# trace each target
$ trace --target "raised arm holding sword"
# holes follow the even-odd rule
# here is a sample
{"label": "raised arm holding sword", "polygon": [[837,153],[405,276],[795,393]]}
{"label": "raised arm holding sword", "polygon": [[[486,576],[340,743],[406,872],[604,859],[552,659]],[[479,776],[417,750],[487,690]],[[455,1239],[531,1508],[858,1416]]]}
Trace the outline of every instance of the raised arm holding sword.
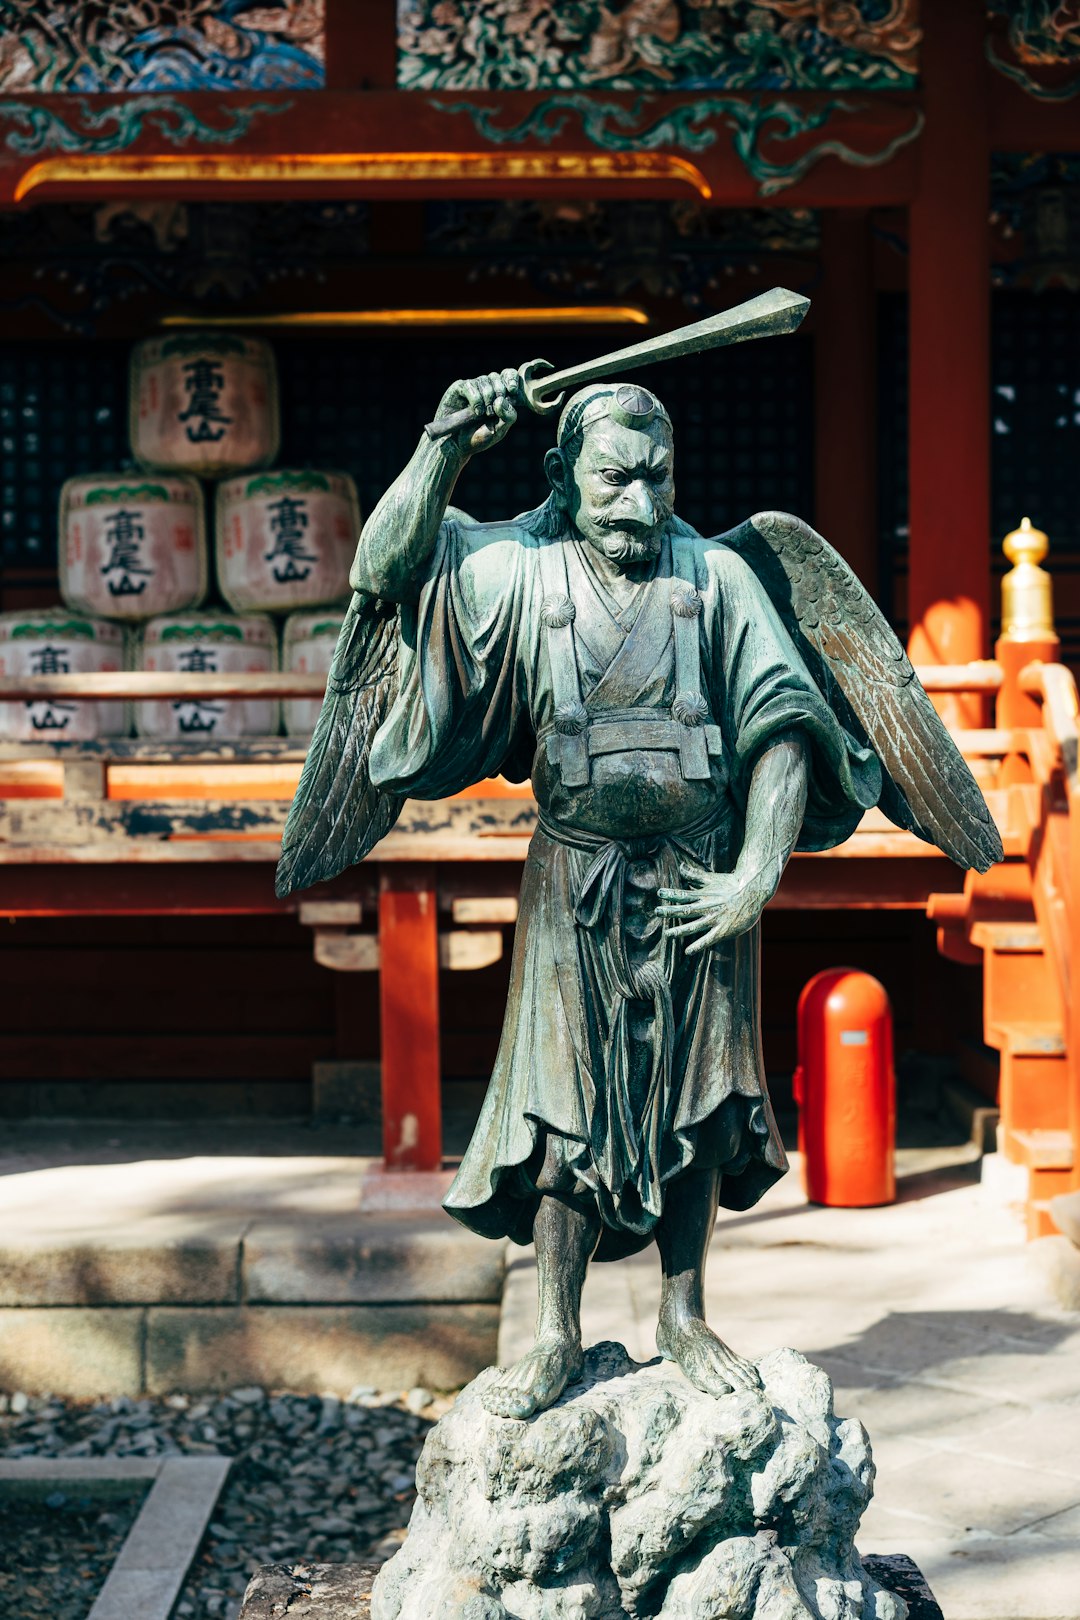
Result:
{"label": "raised arm holding sword", "polygon": [[[658,397],[634,383],[607,380],[648,362],[796,329],[808,300],[779,288],[738,308],[563,373],[538,362],[452,384],[407,466],[364,525],[351,577],[355,594],[341,633],[325,701],[283,841],[279,893],[317,882],[364,858],[393,824],[406,797],[440,799],[495,774],[531,779],[540,817],[525,867],[504,1033],[482,1113],[445,1208],[475,1232],[536,1244],[541,1297],[535,1346],[484,1397],[495,1413],[522,1418],[551,1404],[581,1371],[580,1297],[587,1265],[657,1244],[663,1279],[657,1347],[706,1393],[758,1385],[758,1371],[705,1324],[702,1271],[717,1207],[750,1208],[787,1165],[765,1087],[759,1035],[759,920],[794,849],[821,850],[844,841],[870,805],[980,871],[1001,857],[1001,844],[980,792],[881,614],[841,558],[799,518],[765,511],[718,538],[704,538],[674,514],[673,426]],[[509,521],[479,524],[448,504],[463,466],[508,434],[523,402],[544,415],[563,407],[545,465],[551,493],[541,506]]]}

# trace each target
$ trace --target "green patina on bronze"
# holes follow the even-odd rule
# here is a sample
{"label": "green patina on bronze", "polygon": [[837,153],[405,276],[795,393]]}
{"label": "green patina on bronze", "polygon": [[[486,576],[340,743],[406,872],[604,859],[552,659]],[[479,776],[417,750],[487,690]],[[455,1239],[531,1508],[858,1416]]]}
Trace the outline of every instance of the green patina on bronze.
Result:
{"label": "green patina on bronze", "polygon": [[675,107],[653,110],[656,97],[640,95],[629,107],[582,92],[547,97],[515,124],[500,124],[501,109],[464,101],[445,103],[432,99],[431,105],[442,112],[468,115],[479,136],[496,144],[555,141],[574,121],[582,136],[593,145],[612,152],[666,148],[700,152],[714,145],[722,128],[730,129],[734,150],[764,197],[800,182],[819,161],[830,156],[856,167],[880,167],[920,135],[925,120],[920,108],[912,108],[910,125],[876,151],[859,150],[834,136],[803,150],[787,164],[763,153],[761,141],[781,142],[796,139],[824,128],[837,113],[858,113],[866,105],[837,96],[811,106],[778,99],[713,95]]}
{"label": "green patina on bronze", "polygon": [[[513,368],[451,385],[409,464],[364,524],[323,706],[283,837],[278,893],[330,878],[375,849],[408,798],[442,800],[495,775],[531,780],[539,814],[524,872],[503,1037],[477,1128],[446,1200],[447,1212],[480,1234],[536,1244],[541,1302],[535,1349],[486,1388],[483,1401],[500,1416],[522,1418],[550,1404],[583,1369],[579,1297],[589,1259],[615,1259],[657,1242],[663,1279],[657,1345],[707,1394],[761,1388],[757,1369],[715,1336],[703,1318],[702,1271],[717,1206],[748,1209],[787,1167],[765,1086],[760,1039],[760,918],[794,849],[825,850],[845,841],[871,806],[980,871],[1001,857],[1001,841],[978,788],[881,613],[835,550],[797,517],[767,511],[712,539],[675,515],[673,425],[658,398],[634,382],[594,380],[566,403],[545,466],[551,493],[541,507],[501,523],[477,524],[450,502],[462,467],[510,432],[529,385]],[[567,374],[594,379],[600,361]]]}

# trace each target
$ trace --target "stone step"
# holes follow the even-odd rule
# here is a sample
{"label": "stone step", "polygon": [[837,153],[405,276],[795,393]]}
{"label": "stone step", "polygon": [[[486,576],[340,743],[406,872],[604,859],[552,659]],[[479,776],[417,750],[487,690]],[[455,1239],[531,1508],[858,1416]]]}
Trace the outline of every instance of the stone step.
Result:
{"label": "stone step", "polygon": [[226,1389],[245,1384],[349,1392],[356,1386],[453,1388],[475,1375],[495,1354],[505,1266],[505,1245],[479,1238],[439,1211],[362,1210],[359,1192],[368,1161],[346,1157],[202,1157],[31,1167],[0,1177],[0,1388],[86,1396]]}

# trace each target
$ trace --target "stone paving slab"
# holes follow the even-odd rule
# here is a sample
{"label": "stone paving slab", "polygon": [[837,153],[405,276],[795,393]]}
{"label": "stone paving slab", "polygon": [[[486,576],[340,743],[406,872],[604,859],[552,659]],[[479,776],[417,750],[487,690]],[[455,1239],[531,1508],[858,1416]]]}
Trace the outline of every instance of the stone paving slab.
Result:
{"label": "stone paving slab", "polygon": [[500,1303],[505,1269],[505,1245],[484,1240],[439,1213],[417,1216],[385,1214],[283,1222],[256,1221],[244,1236],[241,1266],[244,1299],[250,1303],[324,1303],[479,1302]]}
{"label": "stone paving slab", "polygon": [[103,1235],[96,1241],[57,1242],[32,1230],[15,1228],[0,1245],[0,1306],[113,1305],[183,1302],[199,1304],[227,1303],[236,1300],[238,1255],[245,1224],[239,1217],[228,1236],[194,1240],[155,1228],[153,1221]]}

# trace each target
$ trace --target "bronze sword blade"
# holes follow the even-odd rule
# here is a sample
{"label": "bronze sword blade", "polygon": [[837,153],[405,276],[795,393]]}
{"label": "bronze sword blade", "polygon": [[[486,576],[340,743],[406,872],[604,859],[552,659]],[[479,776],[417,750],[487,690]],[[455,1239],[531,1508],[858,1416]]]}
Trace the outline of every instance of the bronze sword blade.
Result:
{"label": "bronze sword blade", "polygon": [[[729,310],[562,371],[532,374],[541,362],[530,362],[520,368],[524,381],[524,397],[530,408],[540,414],[550,414],[561,404],[565,391],[598,379],[632,370],[644,365],[758,338],[790,333],[798,327],[810,306],[809,299],[783,288],[775,288]],[[479,424],[485,418],[467,408],[425,425],[425,432],[435,441],[471,423]]]}

